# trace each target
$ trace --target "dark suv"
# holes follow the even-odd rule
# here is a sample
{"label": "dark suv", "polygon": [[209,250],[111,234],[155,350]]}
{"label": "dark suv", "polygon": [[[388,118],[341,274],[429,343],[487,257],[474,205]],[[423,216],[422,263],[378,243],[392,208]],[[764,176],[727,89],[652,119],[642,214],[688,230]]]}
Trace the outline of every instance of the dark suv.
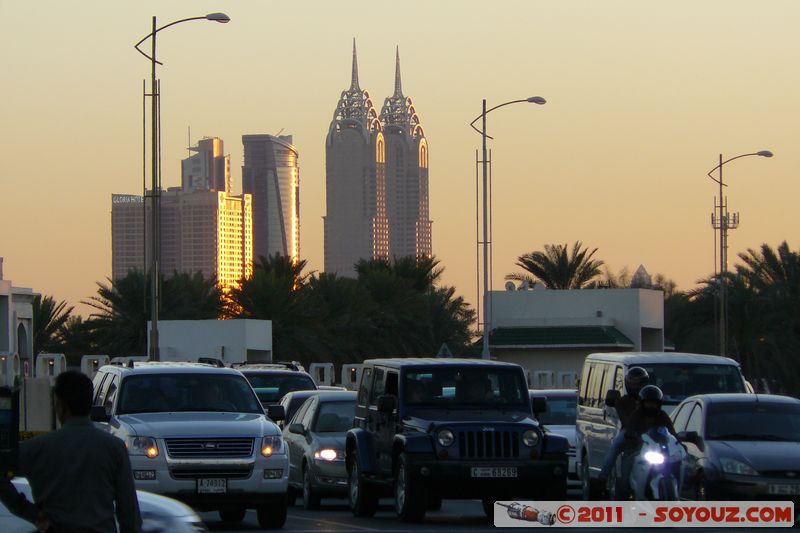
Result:
{"label": "dark suv", "polygon": [[524,372],[519,365],[492,361],[459,359],[377,359],[364,362],[353,427],[346,437],[346,461],[351,509],[356,516],[370,516],[375,513],[379,497],[394,494],[397,514],[405,521],[422,521],[427,510],[439,508],[442,499],[482,499],[487,514],[492,515],[494,501],[522,497],[530,499],[565,499],[568,443],[564,437],[543,432],[533,418]]}

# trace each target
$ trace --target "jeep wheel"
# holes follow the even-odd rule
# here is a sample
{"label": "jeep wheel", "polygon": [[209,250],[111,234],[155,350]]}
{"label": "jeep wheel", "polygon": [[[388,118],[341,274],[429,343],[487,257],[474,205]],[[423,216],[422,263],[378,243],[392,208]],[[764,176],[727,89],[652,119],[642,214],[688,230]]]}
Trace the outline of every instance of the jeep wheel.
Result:
{"label": "jeep wheel", "polygon": [[233,507],[219,510],[219,516],[222,521],[231,524],[237,523],[241,522],[244,518],[246,514],[246,509],[243,507]]}
{"label": "jeep wheel", "polygon": [[260,527],[267,529],[279,529],[285,524],[287,516],[288,506],[286,495],[275,501],[257,506],[257,519]]}
{"label": "jeep wheel", "polygon": [[312,483],[312,475],[309,466],[305,465],[303,472],[304,474],[303,491],[304,509],[309,510],[315,510],[319,508],[321,498],[319,494],[314,491]]}
{"label": "jeep wheel", "polygon": [[413,481],[407,459],[405,454],[401,454],[398,459],[396,470],[395,483],[395,506],[398,517],[405,522],[418,522],[423,520],[426,512],[427,504],[427,492],[422,484]]}
{"label": "jeep wheel", "polygon": [[357,460],[354,456],[351,460],[352,465],[348,481],[348,495],[350,508],[353,514],[358,517],[372,517],[377,510],[378,502],[378,498],[374,491],[370,491],[369,485],[363,478],[360,473]]}

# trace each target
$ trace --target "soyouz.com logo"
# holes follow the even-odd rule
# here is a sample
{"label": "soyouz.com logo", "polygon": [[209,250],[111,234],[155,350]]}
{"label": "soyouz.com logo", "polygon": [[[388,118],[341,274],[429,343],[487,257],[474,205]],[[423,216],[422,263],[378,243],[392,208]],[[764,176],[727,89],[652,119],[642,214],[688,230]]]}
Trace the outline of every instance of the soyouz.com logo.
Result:
{"label": "soyouz.com logo", "polygon": [[568,501],[560,502],[538,501],[501,501],[494,504],[494,526],[499,527],[690,527],[792,527],[795,521],[794,506],[791,501],[695,502],[600,502]]}

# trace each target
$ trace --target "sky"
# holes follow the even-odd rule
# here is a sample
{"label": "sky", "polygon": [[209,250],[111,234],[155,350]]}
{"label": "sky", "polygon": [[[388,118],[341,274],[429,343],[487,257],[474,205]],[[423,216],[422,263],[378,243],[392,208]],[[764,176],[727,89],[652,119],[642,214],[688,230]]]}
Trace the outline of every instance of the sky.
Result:
{"label": "sky", "polygon": [[339,94],[349,86],[352,37],[357,39],[360,81],[378,108],[393,89],[395,46],[400,48],[404,93],[413,98],[430,145],[430,198],[434,252],[445,268],[444,280],[473,303],[476,295],[475,154],[481,139],[467,124],[480,113],[483,97],[492,105],[539,94],[548,100],[544,106],[526,104],[504,107],[488,116],[494,162],[494,286],[501,289],[518,256],[552,243],[584,242],[614,271],[643,264],[650,273],[664,273],[685,290],[714,270],[713,233],[709,223],[716,186],[706,175],[720,157],[770,149],[775,158],[744,158],[724,167],[730,211],[740,212],[741,224],[729,237],[730,257],[762,243],[798,245],[797,199],[800,194],[798,136],[800,109],[800,5],[796,1],[686,0],[421,1],[383,2],[347,1],[187,1],[0,1],[0,16],[7,21],[0,36],[0,256],[5,256],[5,278],[88,311],[80,302],[90,297],[111,272],[110,221],[111,193],[139,193],[142,181],[142,81],[149,76],[149,63],[132,45],[149,32],[153,14],[161,23],[223,10],[233,20],[225,25],[204,21],[185,23],[159,34],[164,184],[180,183],[180,160],[187,156],[188,127],[194,141],[203,136],[220,136],[231,156],[235,193],[241,190],[242,134],[291,134],[300,153],[301,199],[301,253],[313,271],[323,269],[323,221],[325,210],[324,141]]}

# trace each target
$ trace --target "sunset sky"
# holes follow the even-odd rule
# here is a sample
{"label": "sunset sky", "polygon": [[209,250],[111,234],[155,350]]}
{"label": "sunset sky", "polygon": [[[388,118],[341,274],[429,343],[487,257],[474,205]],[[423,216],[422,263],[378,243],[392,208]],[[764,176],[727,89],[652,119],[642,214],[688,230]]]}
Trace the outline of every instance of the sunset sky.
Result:
{"label": "sunset sky", "polygon": [[199,20],[159,33],[164,183],[170,186],[180,184],[180,160],[187,156],[187,127],[194,141],[203,136],[220,136],[232,158],[234,192],[241,192],[242,134],[291,133],[300,152],[301,202],[301,253],[313,270],[322,270],[325,199],[324,140],[340,92],[349,86],[352,37],[357,39],[361,88],[368,90],[378,108],[393,89],[395,45],[400,47],[404,93],[413,98],[430,144],[430,197],[434,252],[446,269],[445,279],[471,302],[475,301],[474,154],[481,138],[467,125],[480,111],[482,97],[491,105],[539,94],[548,100],[545,106],[519,104],[490,114],[495,182],[494,285],[500,289],[517,256],[549,244],[581,240],[615,271],[644,264],[650,273],[665,273],[685,289],[713,271],[713,236],[709,221],[716,185],[705,176],[722,151],[727,157],[768,148],[776,154],[773,159],[745,158],[726,166],[730,209],[740,213],[742,226],[730,235],[731,255],[762,243],[800,245],[798,213],[800,154],[800,2],[788,1],[532,1],[257,1],[0,1],[3,29],[0,33],[0,184],[0,256],[5,256],[5,278],[78,306],[111,271],[110,194],[141,192],[142,80],[149,76],[149,64],[132,46],[150,30],[152,14],[162,23],[221,10],[233,19],[227,26]]}

